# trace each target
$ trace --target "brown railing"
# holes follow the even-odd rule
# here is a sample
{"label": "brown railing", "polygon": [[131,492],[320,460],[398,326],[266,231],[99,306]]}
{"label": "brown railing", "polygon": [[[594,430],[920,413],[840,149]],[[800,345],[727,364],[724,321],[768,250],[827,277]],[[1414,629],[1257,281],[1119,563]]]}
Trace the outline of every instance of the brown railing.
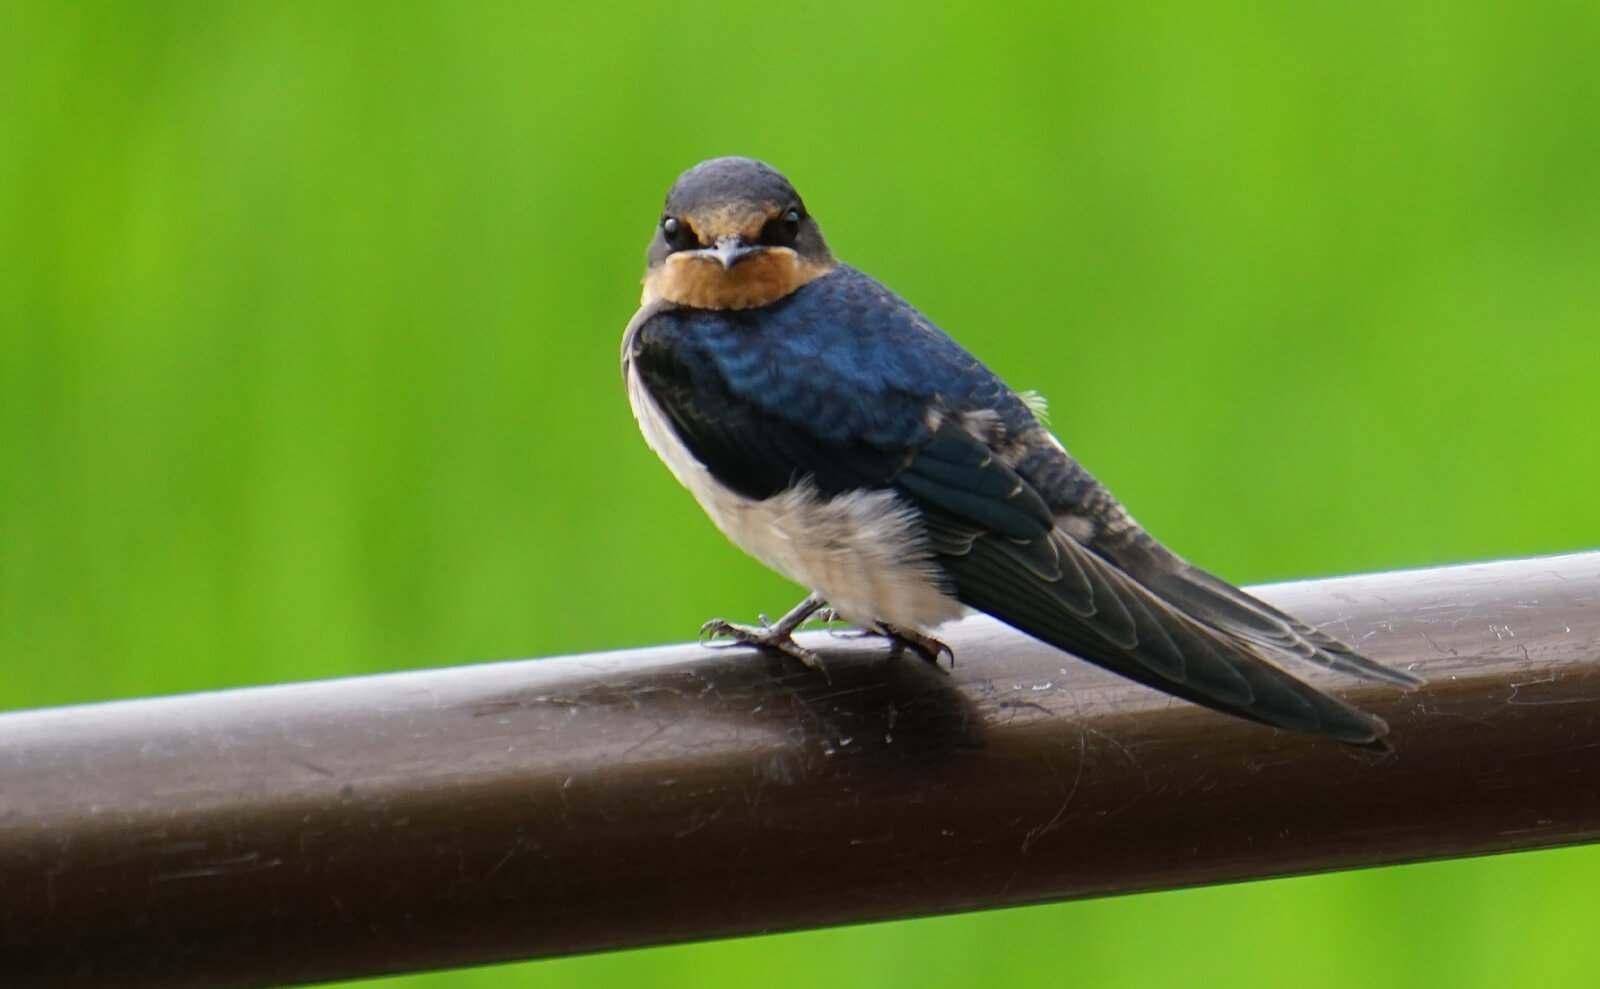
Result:
{"label": "brown railing", "polygon": [[1411,694],[1301,670],[1392,724],[1388,753],[1292,735],[1214,714],[1113,677],[985,620],[967,620],[948,636],[958,659],[952,676],[910,659],[885,661],[883,643],[815,632],[832,680],[744,648],[665,647],[0,715],[0,982],[21,986],[264,986],[323,980],[1585,842],[1600,839],[1600,553],[1274,585],[1259,593],[1429,682]]}

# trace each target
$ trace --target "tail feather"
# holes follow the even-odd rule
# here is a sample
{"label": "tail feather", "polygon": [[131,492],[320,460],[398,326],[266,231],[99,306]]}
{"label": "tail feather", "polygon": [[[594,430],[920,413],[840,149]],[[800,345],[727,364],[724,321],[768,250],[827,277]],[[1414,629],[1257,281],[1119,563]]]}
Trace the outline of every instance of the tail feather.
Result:
{"label": "tail feather", "polygon": [[1404,688],[1418,687],[1422,682],[1412,675],[1372,661],[1339,640],[1296,619],[1240,589],[1182,560],[1144,534],[1132,550],[1114,558],[1118,566],[1179,610],[1232,637],[1263,650],[1269,656],[1284,654],[1351,675]]}
{"label": "tail feather", "polygon": [[[937,556],[961,600],[1027,633],[1124,676],[1200,704],[1285,729],[1322,734],[1353,743],[1372,742],[1388,731],[1383,720],[1327,695],[1282,671],[1267,659],[1308,658],[1297,642],[1312,642],[1303,635],[1240,634],[1211,624],[1210,615],[1226,614],[1225,605],[1213,605],[1192,614],[1108,560],[1092,552],[1058,530],[1041,540],[1019,541],[945,525],[933,532]],[[1365,669],[1365,660],[1347,665]]]}

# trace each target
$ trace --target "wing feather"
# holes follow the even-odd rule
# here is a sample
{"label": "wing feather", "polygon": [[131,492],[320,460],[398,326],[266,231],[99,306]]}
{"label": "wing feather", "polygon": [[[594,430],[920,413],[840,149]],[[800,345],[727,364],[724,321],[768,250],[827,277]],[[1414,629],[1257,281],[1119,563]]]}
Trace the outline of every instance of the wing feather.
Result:
{"label": "wing feather", "polygon": [[[960,600],[1036,637],[1122,675],[1186,699],[1264,723],[1359,742],[1371,741],[1388,730],[1381,720],[1318,691],[1278,668],[1273,661],[1300,659],[1390,683],[1410,685],[1413,678],[1370,662],[1343,644],[1177,558],[1135,527],[1134,538],[1080,542],[1057,524],[1056,511],[1089,493],[1121,510],[1055,443],[1035,443],[1024,460],[1007,461],[1003,428],[986,440],[961,427],[961,415],[986,408],[940,405],[945,399],[897,388],[881,390],[863,404],[858,382],[784,379],[780,369],[740,353],[735,375],[672,324],[643,321],[626,346],[629,360],[687,448],[721,483],[750,498],[767,498],[807,478],[826,496],[864,489],[892,489],[923,519],[930,553]],[[1022,421],[1048,438],[1015,396],[995,379],[974,392],[1010,396],[995,423]],[[804,401],[783,402],[772,390],[803,393]],[[738,340],[725,333],[718,344],[728,350]],[[762,384],[740,386],[738,374]]]}

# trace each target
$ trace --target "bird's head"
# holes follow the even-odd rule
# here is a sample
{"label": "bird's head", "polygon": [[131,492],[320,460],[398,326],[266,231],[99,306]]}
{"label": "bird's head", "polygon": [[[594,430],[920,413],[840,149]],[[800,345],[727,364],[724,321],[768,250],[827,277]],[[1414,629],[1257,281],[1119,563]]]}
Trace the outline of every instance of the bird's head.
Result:
{"label": "bird's head", "polygon": [[768,305],[837,267],[817,225],[786,178],[770,166],[748,158],[726,157],[704,161],[682,174],[669,192],[649,250],[643,297],[645,303],[659,301],[678,306],[707,309],[742,309]]}

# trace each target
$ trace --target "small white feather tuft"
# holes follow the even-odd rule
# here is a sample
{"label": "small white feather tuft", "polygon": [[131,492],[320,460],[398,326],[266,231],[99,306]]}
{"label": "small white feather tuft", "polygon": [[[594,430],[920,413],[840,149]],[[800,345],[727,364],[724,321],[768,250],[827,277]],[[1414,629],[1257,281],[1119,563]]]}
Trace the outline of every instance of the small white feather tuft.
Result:
{"label": "small white feather tuft", "polygon": [[1018,393],[1018,397],[1042,424],[1048,427],[1049,423],[1048,400],[1036,390],[1029,389]]}

